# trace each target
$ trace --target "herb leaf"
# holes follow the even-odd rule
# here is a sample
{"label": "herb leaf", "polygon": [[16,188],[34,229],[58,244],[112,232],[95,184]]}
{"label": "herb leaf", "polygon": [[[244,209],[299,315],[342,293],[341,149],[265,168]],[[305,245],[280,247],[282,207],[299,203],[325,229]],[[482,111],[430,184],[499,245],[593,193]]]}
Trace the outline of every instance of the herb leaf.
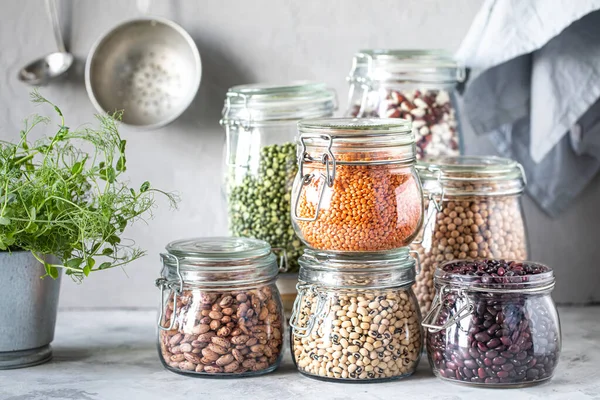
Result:
{"label": "herb leaf", "polygon": [[131,241],[122,239],[123,231],[134,222],[151,217],[156,195],[165,195],[174,208],[177,201],[174,195],[153,188],[145,181],[138,192],[123,181],[122,175],[126,169],[125,141],[120,137],[118,126],[122,113],[97,116],[98,128],[67,128],[62,111],[35,90],[31,95],[32,102],[51,105],[60,119],[55,135],[30,141],[31,131],[38,126],[49,123],[50,118],[37,116],[27,119],[16,143],[0,142],[0,250],[28,250],[36,255],[53,254],[63,261],[59,265],[44,263],[47,275],[57,279],[59,267],[65,268],[67,274],[79,281],[94,271],[122,266],[146,254]]}

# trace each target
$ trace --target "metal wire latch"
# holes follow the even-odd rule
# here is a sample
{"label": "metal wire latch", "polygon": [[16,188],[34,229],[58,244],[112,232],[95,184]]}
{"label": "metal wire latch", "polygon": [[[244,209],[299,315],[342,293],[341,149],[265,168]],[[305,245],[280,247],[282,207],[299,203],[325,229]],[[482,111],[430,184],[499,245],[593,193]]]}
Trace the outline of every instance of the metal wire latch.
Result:
{"label": "metal wire latch", "polygon": [[[298,221],[303,221],[312,222],[317,220],[325,191],[325,187],[332,187],[334,183],[336,170],[336,161],[332,151],[333,139],[331,135],[327,134],[314,135],[302,134],[300,137],[300,142],[302,146],[302,151],[298,158],[299,172],[301,179],[301,185],[298,191],[293,211],[293,218]],[[305,138],[320,138],[327,141],[327,146],[326,150],[321,156],[320,162],[325,166],[325,173],[319,173],[319,180],[323,182],[319,186],[318,203],[313,217],[302,217],[298,216],[298,206],[304,187],[309,185],[318,175],[314,173],[310,173],[304,174],[304,162],[316,162],[318,160],[310,156],[307,152]]]}
{"label": "metal wire latch", "polygon": [[[429,206],[426,211],[425,220],[423,224],[421,238],[412,242],[412,244],[422,245],[424,241],[428,230],[432,229],[431,223],[435,222],[436,212],[442,212],[443,208],[443,203],[445,200],[445,188],[442,183],[442,170],[436,168],[435,170],[428,168],[429,171],[435,171],[436,177],[436,191],[434,192],[430,190],[427,197]],[[436,200],[436,195],[439,195],[439,200]],[[432,204],[435,207],[431,207]]]}
{"label": "metal wire latch", "polygon": [[[177,306],[177,297],[183,293],[183,278],[180,271],[180,265],[179,260],[177,257],[170,254],[163,253],[161,258],[163,267],[161,271],[161,278],[156,279],[155,284],[161,291],[161,296],[160,311],[157,324],[159,329],[164,331],[168,331],[173,329],[175,325]],[[169,289],[173,291],[173,311],[170,324],[168,328],[162,327],[162,320],[165,314],[165,309],[166,305],[165,298],[165,289]],[[178,278],[178,282],[170,282],[164,277],[164,273],[166,266],[164,260],[166,258],[171,258],[175,260],[176,272]]]}
{"label": "metal wire latch", "polygon": [[[319,292],[314,285],[298,284],[296,285],[297,295],[293,305],[289,323],[292,330],[293,335],[300,338],[305,338],[309,336],[313,330],[317,321],[326,317],[329,310],[326,306],[327,302],[327,296],[323,293]],[[315,312],[309,316],[306,326],[299,326],[300,310],[302,306],[302,302],[307,292],[312,294],[312,296],[317,298],[317,302]]]}
{"label": "metal wire latch", "polygon": [[[422,326],[428,329],[432,334],[447,329],[453,325],[470,316],[474,310],[474,306],[462,289],[451,289],[444,285],[439,290],[435,298],[431,309],[425,318],[423,319]],[[456,303],[460,300],[464,302],[464,304],[454,315],[449,317],[445,323],[441,325],[435,323],[438,319],[441,311],[445,304],[443,300],[444,297],[452,291],[455,291],[457,296]]]}

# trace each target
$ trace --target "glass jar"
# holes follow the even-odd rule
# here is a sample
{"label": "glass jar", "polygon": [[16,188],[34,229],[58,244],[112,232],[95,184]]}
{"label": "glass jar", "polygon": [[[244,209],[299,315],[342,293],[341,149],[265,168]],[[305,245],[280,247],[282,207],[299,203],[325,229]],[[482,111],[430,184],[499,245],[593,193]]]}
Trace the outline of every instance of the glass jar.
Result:
{"label": "glass jar", "polygon": [[528,245],[525,221],[520,199],[526,185],[525,175],[520,164],[509,159],[487,156],[461,156],[457,157],[442,157],[418,164],[417,169],[423,186],[426,213],[424,227],[418,238],[411,246],[419,255],[421,271],[416,280],[415,291],[423,315],[429,311],[434,295],[433,277],[436,266],[443,262],[458,259],[475,259],[498,258],[523,260],[528,258]]}
{"label": "glass jar", "polygon": [[461,153],[461,137],[455,99],[455,87],[465,79],[465,69],[457,66],[448,52],[432,50],[363,50],[355,55],[348,79],[350,84],[349,101],[347,116],[360,117],[402,118],[412,121],[417,144],[417,160],[434,156],[457,155]]}
{"label": "glass jar", "polygon": [[173,372],[200,376],[237,377],[265,374],[277,368],[281,361],[284,326],[284,320],[280,295],[275,285],[278,269],[276,258],[267,242],[246,238],[202,238],[182,240],[170,243],[162,254],[163,270],[156,284],[161,289],[161,306],[159,320],[159,355],[164,367]]}
{"label": "glass jar", "polygon": [[299,170],[294,183],[292,201],[292,217],[294,228],[303,242],[314,249],[344,252],[381,251],[395,249],[408,245],[417,234],[422,222],[422,189],[415,170],[415,145],[409,122],[397,119],[323,119],[300,121],[298,138]]}
{"label": "glass jar", "polygon": [[409,376],[416,370],[422,347],[421,319],[416,299],[411,288],[415,275],[415,261],[406,248],[389,252],[374,254],[337,254],[307,250],[299,260],[301,265],[298,287],[298,296],[290,319],[291,333],[291,352],[295,365],[301,373],[311,377],[340,381],[381,381]]}
{"label": "glass jar", "polygon": [[561,348],[561,331],[557,311],[550,294],[555,282],[553,271],[547,266],[529,262],[509,262],[494,260],[453,261],[438,268],[435,274],[436,300],[429,315],[425,317],[423,324],[428,330],[426,341],[428,358],[435,375],[446,380],[476,385],[501,387],[522,386],[539,383],[551,378],[558,362]]}
{"label": "glass jar", "polygon": [[293,180],[297,172],[297,162],[294,138],[297,132],[297,123],[300,119],[331,116],[337,106],[336,93],[321,83],[298,82],[280,86],[264,84],[241,85],[230,88],[227,94],[221,122],[226,131],[225,159],[226,163],[224,190],[227,199],[230,235],[255,238],[267,241],[275,251],[286,257],[289,271],[298,272],[297,258],[302,254],[303,245],[294,232],[290,219],[290,196]]}

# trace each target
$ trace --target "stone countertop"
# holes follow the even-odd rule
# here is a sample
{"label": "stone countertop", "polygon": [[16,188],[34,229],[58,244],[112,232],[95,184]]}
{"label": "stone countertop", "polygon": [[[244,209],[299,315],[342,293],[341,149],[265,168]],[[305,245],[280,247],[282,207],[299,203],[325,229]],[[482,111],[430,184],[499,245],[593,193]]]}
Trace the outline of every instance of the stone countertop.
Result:
{"label": "stone countertop", "polygon": [[0,400],[125,400],[208,399],[331,399],[483,399],[508,398],[512,400],[529,399],[600,399],[600,307],[583,308],[561,308],[560,312],[563,334],[563,352],[554,378],[547,383],[525,389],[483,389],[443,382],[433,376],[424,357],[416,374],[404,380],[371,384],[350,384],[323,382],[305,377],[296,372],[287,349],[282,366],[274,373],[258,377],[237,379],[205,379],[181,376],[164,370],[158,358],[154,323],[156,316],[155,311],[62,311],[59,315],[55,341],[53,361],[44,365],[24,369],[0,371]]}

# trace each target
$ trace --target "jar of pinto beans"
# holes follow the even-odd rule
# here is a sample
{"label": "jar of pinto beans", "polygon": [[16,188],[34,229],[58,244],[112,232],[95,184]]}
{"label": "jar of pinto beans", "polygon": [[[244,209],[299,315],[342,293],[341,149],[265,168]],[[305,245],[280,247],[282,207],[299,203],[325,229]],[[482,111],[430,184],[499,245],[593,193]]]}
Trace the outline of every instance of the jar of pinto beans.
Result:
{"label": "jar of pinto beans", "polygon": [[301,265],[298,287],[298,295],[290,321],[291,328],[291,350],[293,361],[300,372],[310,377],[328,380],[351,382],[374,382],[401,378],[413,374],[419,362],[422,344],[421,318],[415,296],[411,288],[415,275],[415,261],[408,253],[407,248],[381,253],[336,254],[307,250],[299,260]]}
{"label": "jar of pinto beans", "polygon": [[418,253],[422,270],[416,280],[415,291],[423,316],[430,310],[435,291],[433,281],[435,268],[443,262],[461,259],[481,259],[492,258],[515,259],[528,259],[528,245],[525,222],[520,199],[526,185],[525,176],[520,164],[509,159],[487,156],[460,156],[456,157],[442,157],[419,163],[417,168],[423,187],[425,206],[424,228],[417,239],[410,247]]}
{"label": "jar of pinto beans", "polygon": [[410,122],[398,119],[333,119],[306,120],[299,122],[298,151],[299,170],[292,189],[292,221],[297,234],[306,245],[314,249],[341,252],[368,252],[392,250],[408,245],[416,237],[422,222],[423,199],[421,185],[415,170],[415,145]]}
{"label": "jar of pinto beans", "polygon": [[355,56],[348,80],[350,84],[349,100],[347,116],[363,118],[375,117],[384,118],[399,118],[411,120],[416,138],[417,156],[419,160],[437,156],[456,155],[461,154],[461,136],[455,98],[455,90],[465,77],[465,69],[457,65],[449,53],[438,50],[394,50],[373,49],[359,51]]}
{"label": "jar of pinto beans", "polygon": [[284,319],[281,299],[275,283],[278,271],[277,259],[266,242],[254,239],[221,237],[180,240],[169,244],[166,253],[161,254],[164,269],[156,284],[161,289],[161,307],[158,323],[160,360],[168,370],[183,374],[207,377],[240,377],[264,374],[277,368],[281,361],[284,332]]}
{"label": "jar of pinto beans", "polygon": [[426,341],[429,361],[436,376],[449,381],[489,387],[515,387],[526,386],[542,382],[551,378],[558,362],[561,349],[561,333],[558,315],[551,294],[555,281],[553,271],[547,266],[531,262],[492,260],[454,261],[442,265],[435,272],[436,299],[430,313],[424,319],[423,324],[428,330]]}

